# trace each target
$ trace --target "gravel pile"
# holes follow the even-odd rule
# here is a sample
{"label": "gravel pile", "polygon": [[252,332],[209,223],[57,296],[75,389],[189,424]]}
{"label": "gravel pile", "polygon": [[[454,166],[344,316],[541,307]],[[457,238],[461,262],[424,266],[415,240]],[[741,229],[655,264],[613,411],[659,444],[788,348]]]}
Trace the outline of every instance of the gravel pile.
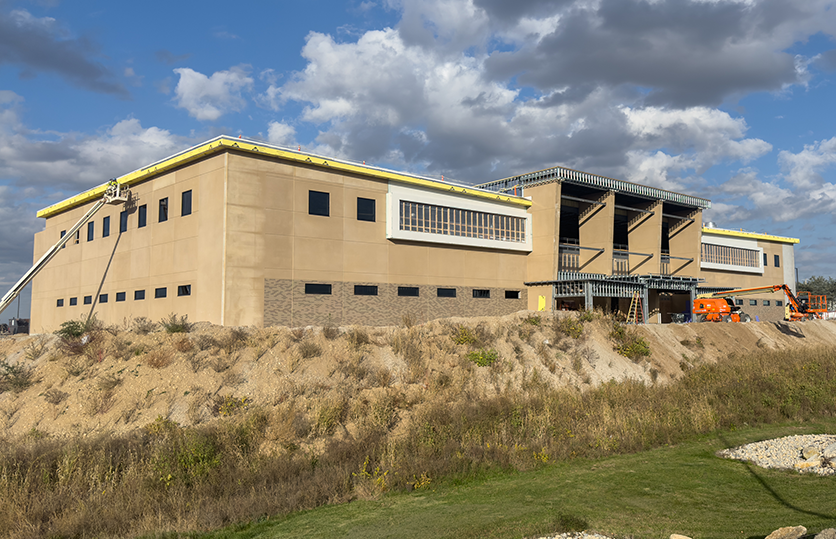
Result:
{"label": "gravel pile", "polygon": [[716,454],[721,457],[752,462],[760,467],[782,469],[792,469],[825,476],[830,475],[836,475],[836,468],[833,467],[836,462],[836,435],[796,435],[753,443],[735,448],[720,451]]}

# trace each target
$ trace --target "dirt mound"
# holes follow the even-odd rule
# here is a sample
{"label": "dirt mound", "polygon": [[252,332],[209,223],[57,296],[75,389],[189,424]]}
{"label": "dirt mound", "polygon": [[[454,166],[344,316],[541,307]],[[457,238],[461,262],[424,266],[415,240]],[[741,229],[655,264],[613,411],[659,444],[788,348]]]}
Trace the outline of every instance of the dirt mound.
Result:
{"label": "dirt mound", "polygon": [[611,380],[635,379],[650,383],[666,383],[692,367],[707,362],[725,361],[760,350],[830,345],[836,341],[836,322],[650,325],[627,328],[646,341],[651,355],[632,360],[615,351],[612,319],[599,314],[582,319],[573,313],[558,313],[557,318],[527,311],[504,317],[438,320],[414,327],[288,328],[225,328],[203,323],[194,325],[189,333],[169,333],[162,329],[114,327],[99,327],[76,339],[63,339],[56,335],[13,336],[0,339],[0,427],[9,436],[33,435],[84,436],[102,432],[123,433],[146,425],[161,416],[186,426],[214,421],[254,406],[285,409],[287,421],[273,425],[272,441],[282,443],[283,431],[312,429],[331,434],[351,433],[362,420],[394,424],[404,417],[393,412],[392,402],[418,402],[424,392],[451,386],[474,395],[490,395],[509,387],[520,388],[531,382],[584,389]]}

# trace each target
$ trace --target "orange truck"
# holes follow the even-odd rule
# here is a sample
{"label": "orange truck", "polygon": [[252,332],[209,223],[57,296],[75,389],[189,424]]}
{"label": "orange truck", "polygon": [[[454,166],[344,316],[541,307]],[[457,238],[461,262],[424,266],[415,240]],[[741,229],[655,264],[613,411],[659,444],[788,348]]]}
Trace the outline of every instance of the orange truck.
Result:
{"label": "orange truck", "polygon": [[804,291],[796,297],[786,284],[734,290],[697,296],[694,302],[693,311],[700,322],[710,321],[719,322],[750,322],[752,317],[742,311],[741,307],[735,304],[734,297],[754,294],[773,293],[783,291],[787,299],[787,307],[785,311],[785,320],[794,321],[799,321],[822,317],[822,313],[827,312],[827,298],[823,295],[813,295]]}

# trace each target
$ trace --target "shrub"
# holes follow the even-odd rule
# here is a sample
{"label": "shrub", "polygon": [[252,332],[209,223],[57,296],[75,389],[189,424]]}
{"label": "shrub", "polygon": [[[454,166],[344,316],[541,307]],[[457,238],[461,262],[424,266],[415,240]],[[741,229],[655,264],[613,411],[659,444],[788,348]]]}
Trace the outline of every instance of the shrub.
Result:
{"label": "shrub", "polygon": [[246,396],[238,398],[229,395],[225,396],[216,396],[212,406],[212,413],[217,416],[231,416],[247,409],[251,405],[251,400]]}
{"label": "shrub", "polygon": [[146,317],[138,317],[133,321],[132,328],[135,333],[142,335],[146,335],[156,330],[158,325],[158,324],[152,321]]}
{"label": "shrub", "polygon": [[229,354],[230,353],[240,350],[246,346],[248,337],[247,333],[244,329],[238,328],[232,328],[225,333],[225,334],[218,342],[219,347]]}
{"label": "shrub", "polygon": [[471,345],[477,343],[477,338],[473,331],[469,328],[462,325],[458,325],[451,336],[451,338],[456,345]]}
{"label": "shrub", "polygon": [[146,354],[145,361],[147,365],[155,369],[161,369],[169,366],[173,360],[171,351],[164,348],[157,348]]}
{"label": "shrub", "polygon": [[191,332],[192,324],[188,322],[188,315],[184,315],[180,317],[173,313],[171,313],[168,318],[162,319],[160,323],[166,331],[168,333],[186,333]]}
{"label": "shrub", "polygon": [[313,341],[306,341],[299,344],[298,347],[299,352],[302,358],[305,359],[317,357],[322,353],[321,347]]}
{"label": "shrub", "polygon": [[43,393],[44,399],[49,403],[53,405],[57,405],[64,401],[67,397],[68,393],[59,390],[55,388],[52,388]]}
{"label": "shrub", "polygon": [[493,349],[488,350],[480,349],[471,352],[467,354],[467,358],[478,366],[483,367],[492,365],[498,358],[498,352]]}
{"label": "shrub", "polygon": [[634,361],[636,361],[651,354],[651,352],[648,344],[635,330],[629,329],[623,324],[613,320],[613,327],[610,336],[615,342],[615,350],[620,354]]}
{"label": "shrub", "polygon": [[363,346],[371,343],[368,333],[364,330],[359,328],[353,328],[348,331],[347,337],[347,342],[352,348],[356,350]]}
{"label": "shrub", "polygon": [[569,317],[556,317],[553,324],[555,333],[557,337],[565,336],[574,339],[579,339],[583,334],[583,323],[579,318]]}
{"label": "shrub", "polygon": [[523,323],[538,327],[541,325],[542,319],[541,321],[541,316],[537,315],[532,315],[534,316],[530,316],[523,320]]}
{"label": "shrub", "polygon": [[33,383],[31,370],[21,365],[17,364],[11,365],[5,358],[0,361],[0,393],[7,391],[11,391],[18,393],[23,391],[30,387]]}

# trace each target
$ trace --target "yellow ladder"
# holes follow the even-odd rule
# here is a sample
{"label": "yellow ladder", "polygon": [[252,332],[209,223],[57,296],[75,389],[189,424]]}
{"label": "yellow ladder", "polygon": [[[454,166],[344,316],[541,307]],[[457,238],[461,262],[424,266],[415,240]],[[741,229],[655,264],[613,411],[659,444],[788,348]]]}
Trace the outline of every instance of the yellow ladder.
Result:
{"label": "yellow ladder", "polygon": [[627,318],[627,323],[640,324],[644,322],[642,303],[642,298],[640,292],[636,291],[633,294]]}

